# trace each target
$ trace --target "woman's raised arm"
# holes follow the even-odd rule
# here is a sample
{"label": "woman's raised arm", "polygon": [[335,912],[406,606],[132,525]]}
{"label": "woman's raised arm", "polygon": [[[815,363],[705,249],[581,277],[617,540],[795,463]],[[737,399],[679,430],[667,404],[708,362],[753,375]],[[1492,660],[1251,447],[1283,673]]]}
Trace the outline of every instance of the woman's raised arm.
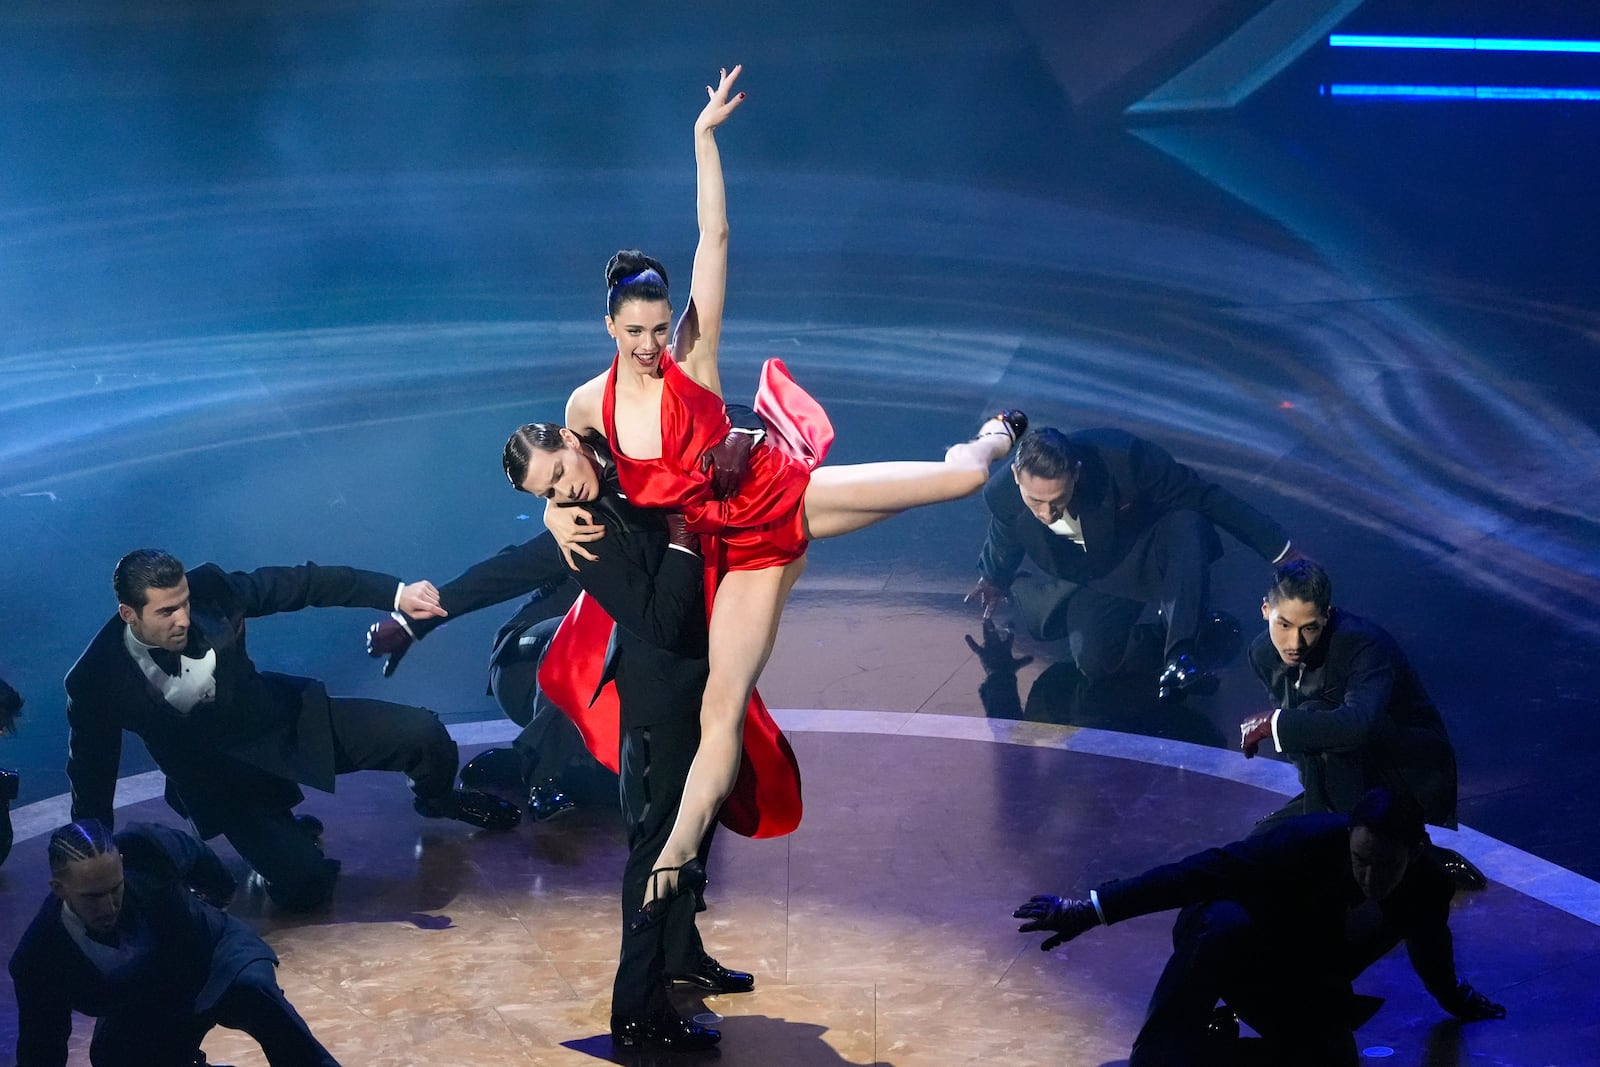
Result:
{"label": "woman's raised arm", "polygon": [[745,94],[731,91],[743,68],[738,66],[722,71],[717,87],[707,87],[708,102],[696,120],[694,130],[697,177],[697,211],[699,239],[694,260],[689,299],[674,336],[674,354],[690,377],[721,396],[717,359],[725,298],[728,238],[729,231],[723,173],[714,131],[743,102]]}

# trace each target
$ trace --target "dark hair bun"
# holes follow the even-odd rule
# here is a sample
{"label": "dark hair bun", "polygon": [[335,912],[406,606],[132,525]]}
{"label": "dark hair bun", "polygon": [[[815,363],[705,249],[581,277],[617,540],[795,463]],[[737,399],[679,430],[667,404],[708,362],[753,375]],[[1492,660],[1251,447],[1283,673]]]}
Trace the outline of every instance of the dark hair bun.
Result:
{"label": "dark hair bun", "polygon": [[605,278],[608,290],[623,279],[647,269],[654,269],[661,277],[664,284],[667,280],[667,273],[660,262],[636,249],[623,249],[614,254],[606,265]]}

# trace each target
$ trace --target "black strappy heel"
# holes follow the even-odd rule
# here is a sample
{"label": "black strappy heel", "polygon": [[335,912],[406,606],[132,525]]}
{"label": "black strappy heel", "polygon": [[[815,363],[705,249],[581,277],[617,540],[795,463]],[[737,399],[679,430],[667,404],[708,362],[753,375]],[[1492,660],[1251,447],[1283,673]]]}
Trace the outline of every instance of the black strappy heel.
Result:
{"label": "black strappy heel", "polygon": [[[629,932],[637,933],[662,921],[678,897],[689,892],[698,894],[704,890],[707,884],[707,875],[703,864],[697,857],[678,867],[666,867],[654,869],[649,873],[649,884],[656,897],[646,903],[637,911],[629,922]],[[658,877],[676,871],[678,875],[676,885],[664,894],[656,892]]]}
{"label": "black strappy heel", "polygon": [[[1029,422],[1027,415],[1019,409],[1005,409],[990,416],[990,418],[999,420],[1005,428],[1006,434],[1013,444],[1026,432]],[[982,432],[977,436],[1001,436],[999,431]]]}

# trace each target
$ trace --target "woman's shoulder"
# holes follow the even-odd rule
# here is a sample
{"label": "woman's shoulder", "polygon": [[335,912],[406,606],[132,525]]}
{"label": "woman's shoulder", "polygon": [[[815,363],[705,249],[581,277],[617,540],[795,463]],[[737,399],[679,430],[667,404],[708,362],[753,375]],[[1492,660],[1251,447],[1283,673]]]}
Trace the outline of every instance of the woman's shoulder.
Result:
{"label": "woman's shoulder", "polygon": [[572,428],[587,427],[598,428],[601,424],[602,404],[609,374],[607,369],[574,389],[569,398],[566,409],[565,423]]}

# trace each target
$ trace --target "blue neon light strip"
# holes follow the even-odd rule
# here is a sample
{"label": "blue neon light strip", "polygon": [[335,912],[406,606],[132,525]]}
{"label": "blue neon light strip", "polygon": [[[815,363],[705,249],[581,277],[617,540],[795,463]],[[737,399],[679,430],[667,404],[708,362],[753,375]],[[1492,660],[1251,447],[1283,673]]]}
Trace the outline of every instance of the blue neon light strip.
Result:
{"label": "blue neon light strip", "polygon": [[1538,100],[1600,101],[1600,88],[1557,88],[1502,86],[1470,86],[1353,84],[1336,83],[1322,86],[1324,96],[1403,99]]}
{"label": "blue neon light strip", "polygon": [[1582,40],[1445,37],[1333,34],[1327,39],[1331,47],[1347,47],[1428,50],[1465,50],[1507,52],[1586,53],[1600,53],[1600,40]]}

